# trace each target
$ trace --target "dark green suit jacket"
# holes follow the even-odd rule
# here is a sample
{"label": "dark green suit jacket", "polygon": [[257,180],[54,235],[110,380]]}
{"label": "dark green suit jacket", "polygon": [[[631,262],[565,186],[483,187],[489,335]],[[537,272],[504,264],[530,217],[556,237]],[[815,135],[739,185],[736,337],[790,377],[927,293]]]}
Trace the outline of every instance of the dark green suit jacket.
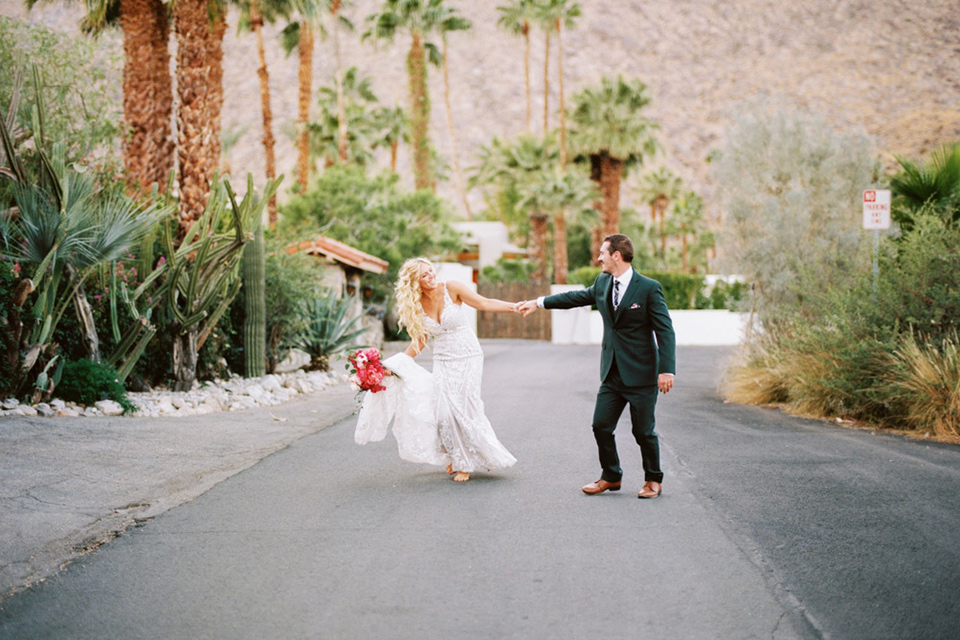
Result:
{"label": "dark green suit jacket", "polygon": [[675,374],[675,335],[660,283],[635,272],[615,312],[612,303],[612,274],[601,273],[591,287],[585,289],[547,296],[544,300],[544,307],[550,309],[565,309],[596,304],[604,323],[601,358],[601,381],[606,380],[615,359],[622,382],[628,386],[656,385],[659,373]]}

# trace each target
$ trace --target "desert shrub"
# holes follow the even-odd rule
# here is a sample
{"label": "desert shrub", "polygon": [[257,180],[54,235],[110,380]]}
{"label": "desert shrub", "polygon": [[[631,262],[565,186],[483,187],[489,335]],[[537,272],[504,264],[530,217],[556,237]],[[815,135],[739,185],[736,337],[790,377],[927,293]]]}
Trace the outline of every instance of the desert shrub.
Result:
{"label": "desert shrub", "polygon": [[869,237],[861,231],[860,201],[862,190],[874,182],[876,160],[870,141],[862,136],[840,135],[831,130],[821,118],[783,109],[778,111],[762,106],[744,111],[728,133],[726,146],[716,155],[715,177],[719,184],[726,216],[720,239],[727,252],[730,272],[742,274],[748,282],[755,284],[757,309],[765,319],[791,313],[792,307],[803,304],[803,292],[846,286],[852,275],[862,272],[869,262],[869,253],[860,250]]}
{"label": "desert shrub", "polygon": [[[0,16],[0,76],[0,106],[5,110],[9,104],[15,84],[14,79],[19,67],[27,71],[25,79],[28,87],[31,80],[28,65],[35,65],[42,74],[44,103],[43,124],[46,139],[65,144],[69,160],[80,160],[100,148],[111,146],[120,134],[121,104],[122,56],[118,48],[87,37],[66,35],[38,26]],[[22,90],[18,122],[31,122],[31,110],[37,105],[33,90]]]}
{"label": "desert shrub", "polygon": [[879,278],[875,294],[871,272],[860,272],[848,287],[808,293],[803,308],[796,308],[794,314],[766,324],[759,342],[747,346],[734,366],[725,373],[724,396],[736,402],[782,403],[790,410],[810,416],[841,416],[909,429],[928,429],[954,435],[957,380],[955,347],[960,326],[960,230],[936,214],[917,217],[912,231],[898,240],[887,240],[881,245]]}
{"label": "desert shrub", "polygon": [[98,401],[108,399],[115,401],[123,407],[125,412],[135,411],[135,407],[129,401],[124,385],[119,382],[117,371],[109,365],[82,359],[64,364],[60,381],[56,388],[56,395],[63,399],[85,405],[91,405]]}

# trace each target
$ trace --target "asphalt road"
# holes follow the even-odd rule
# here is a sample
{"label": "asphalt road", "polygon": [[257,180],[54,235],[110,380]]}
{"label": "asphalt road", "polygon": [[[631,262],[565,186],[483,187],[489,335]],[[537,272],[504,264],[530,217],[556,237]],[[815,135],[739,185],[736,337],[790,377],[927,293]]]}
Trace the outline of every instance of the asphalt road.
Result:
{"label": "asphalt road", "polygon": [[642,482],[639,454],[624,420],[617,436],[626,473],[622,492],[588,497],[578,487],[599,477],[590,423],[598,372],[599,348],[498,341],[483,344],[487,355],[483,394],[488,414],[501,439],[520,461],[516,467],[457,485],[436,470],[399,461],[392,439],[362,447],[353,444],[354,417],[304,438],[221,483],[192,502],[166,512],[73,563],[59,575],[0,603],[0,638],[231,638],[463,638],[573,639],[606,637],[671,639],[810,638],[956,638],[960,611],[960,447],[913,441],[786,416],[776,411],[723,404],[715,395],[717,369],[729,349],[681,348],[677,386],[658,406],[666,475],[663,497],[648,502],[635,499]]}

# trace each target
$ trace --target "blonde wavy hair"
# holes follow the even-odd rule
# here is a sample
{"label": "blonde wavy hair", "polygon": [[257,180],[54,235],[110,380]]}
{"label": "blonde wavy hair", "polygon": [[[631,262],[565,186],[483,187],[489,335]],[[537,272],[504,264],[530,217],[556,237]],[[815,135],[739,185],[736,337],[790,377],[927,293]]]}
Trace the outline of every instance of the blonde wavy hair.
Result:
{"label": "blonde wavy hair", "polygon": [[433,264],[426,258],[418,257],[406,260],[401,267],[395,287],[395,294],[400,327],[405,329],[415,344],[421,345],[425,342],[427,335],[422,316],[420,277],[421,266],[425,265],[432,268]]}

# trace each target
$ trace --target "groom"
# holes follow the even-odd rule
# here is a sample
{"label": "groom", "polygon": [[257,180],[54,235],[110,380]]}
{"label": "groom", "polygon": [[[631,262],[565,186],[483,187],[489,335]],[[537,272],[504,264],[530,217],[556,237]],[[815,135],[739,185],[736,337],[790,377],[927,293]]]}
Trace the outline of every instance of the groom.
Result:
{"label": "groom", "polygon": [[620,490],[622,475],[614,434],[616,426],[625,406],[629,403],[633,434],[641,450],[645,482],[637,497],[649,499],[660,496],[663,476],[660,465],[659,446],[654,416],[658,390],[666,394],[673,386],[675,370],[675,335],[660,284],[635,272],[631,265],[634,253],[631,240],[626,235],[616,234],[605,237],[598,256],[603,271],[588,289],[552,295],[518,304],[518,311],[526,317],[538,308],[565,309],[596,304],[604,323],[601,357],[601,384],[596,401],[593,419],[593,429],[598,448],[602,473],[600,479],[583,487],[583,492],[590,495]]}

